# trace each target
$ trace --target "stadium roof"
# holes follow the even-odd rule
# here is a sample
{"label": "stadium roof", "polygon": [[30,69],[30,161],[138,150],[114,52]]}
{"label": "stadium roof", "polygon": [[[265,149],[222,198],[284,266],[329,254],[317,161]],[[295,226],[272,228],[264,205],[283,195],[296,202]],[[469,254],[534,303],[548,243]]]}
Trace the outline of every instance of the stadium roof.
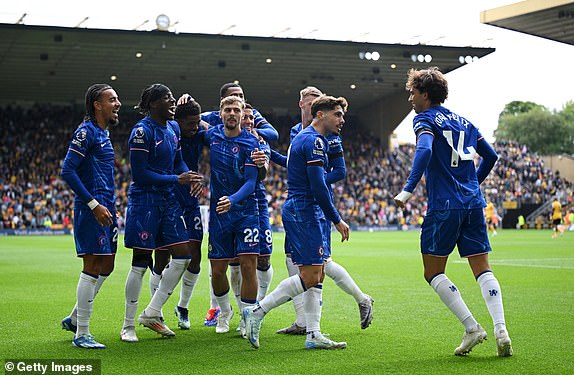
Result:
{"label": "stadium roof", "polygon": [[[455,47],[424,45],[383,44],[302,39],[176,33],[164,31],[131,31],[0,24],[0,83],[3,88],[0,92],[0,103],[23,102],[82,103],[86,87],[95,82],[111,82],[125,105],[136,105],[142,89],[150,83],[161,82],[169,86],[176,97],[187,91],[198,100],[206,110],[218,106],[220,85],[237,79],[244,89],[247,100],[263,111],[298,113],[297,102],[299,90],[307,85],[315,85],[326,93],[349,98],[351,113],[390,96],[405,95],[404,86],[407,70],[412,67],[438,66],[445,74],[464,65],[459,58],[467,56],[480,58],[493,52],[494,48]],[[360,58],[360,53],[377,51],[380,55],[380,60]],[[432,62],[413,61],[413,57],[431,55]]]}
{"label": "stadium roof", "polygon": [[481,12],[481,22],[487,24],[537,36],[564,43],[574,45],[574,2],[569,0],[529,0],[487,10]]}

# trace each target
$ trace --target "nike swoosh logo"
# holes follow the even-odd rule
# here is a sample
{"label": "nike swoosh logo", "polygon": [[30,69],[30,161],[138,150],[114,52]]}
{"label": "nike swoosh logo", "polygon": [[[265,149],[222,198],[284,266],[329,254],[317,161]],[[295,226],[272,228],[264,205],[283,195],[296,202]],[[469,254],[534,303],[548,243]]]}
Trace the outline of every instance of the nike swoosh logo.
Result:
{"label": "nike swoosh logo", "polygon": [[157,146],[163,142],[163,140],[159,140],[161,141],[156,141],[155,144]]}
{"label": "nike swoosh logo", "polygon": [[138,300],[130,300],[130,303],[138,303]]}
{"label": "nike swoosh logo", "polygon": [[106,142],[105,142],[101,144],[101,147],[103,147],[108,143]]}
{"label": "nike swoosh logo", "polygon": [[91,303],[95,300],[91,299],[93,300],[88,300],[88,303]]}

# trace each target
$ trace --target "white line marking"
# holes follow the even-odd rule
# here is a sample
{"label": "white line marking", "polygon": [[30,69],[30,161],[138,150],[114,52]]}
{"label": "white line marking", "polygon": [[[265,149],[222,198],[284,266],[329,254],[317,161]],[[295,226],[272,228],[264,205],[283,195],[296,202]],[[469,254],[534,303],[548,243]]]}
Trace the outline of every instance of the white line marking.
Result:
{"label": "white line marking", "polygon": [[[544,263],[545,261],[574,262],[574,258],[537,258],[535,259],[509,259],[491,260],[490,264],[502,266],[524,267],[529,268],[537,268],[560,269],[574,269],[574,265],[556,265],[534,264],[538,262]],[[463,260],[456,260],[452,262],[462,264],[467,263],[467,261]],[[522,262],[529,262],[527,263],[520,263]]]}

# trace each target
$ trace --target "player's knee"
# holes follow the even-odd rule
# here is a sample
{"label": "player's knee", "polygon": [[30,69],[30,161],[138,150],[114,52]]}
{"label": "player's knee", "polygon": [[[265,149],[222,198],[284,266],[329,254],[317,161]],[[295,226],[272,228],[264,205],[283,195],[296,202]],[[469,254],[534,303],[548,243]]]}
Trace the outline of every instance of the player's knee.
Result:
{"label": "player's knee", "polygon": [[112,263],[107,263],[103,264],[100,270],[100,275],[107,276],[109,276],[114,270],[114,262],[110,262]]}
{"label": "player's knee", "polygon": [[193,256],[193,254],[190,262],[187,268],[191,273],[199,274],[200,270],[201,258],[200,254],[199,256]]}
{"label": "player's knee", "polygon": [[155,254],[155,260],[153,264],[153,269],[155,273],[160,274],[167,265],[168,264],[170,259],[169,252],[167,251],[156,251]]}
{"label": "player's knee", "polygon": [[270,267],[270,257],[264,256],[259,256],[257,262],[257,270],[263,271],[267,271]]}
{"label": "player's knee", "polygon": [[151,252],[147,251],[140,251],[134,250],[134,252],[132,258],[132,266],[144,268],[152,268],[153,266],[153,260],[151,254]]}
{"label": "player's knee", "polygon": [[303,281],[304,284],[307,289],[315,286],[320,283],[321,283],[322,276],[322,272],[310,272],[302,271],[300,276]]}
{"label": "player's knee", "polygon": [[253,259],[245,259],[245,260],[241,262],[241,271],[242,275],[255,275],[257,266],[257,262]]}

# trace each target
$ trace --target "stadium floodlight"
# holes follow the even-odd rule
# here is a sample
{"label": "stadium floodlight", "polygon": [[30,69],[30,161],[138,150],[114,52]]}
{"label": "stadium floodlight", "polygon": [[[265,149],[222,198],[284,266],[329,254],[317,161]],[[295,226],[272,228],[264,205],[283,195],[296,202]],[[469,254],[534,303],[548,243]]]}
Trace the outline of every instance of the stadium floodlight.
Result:
{"label": "stadium floodlight", "polygon": [[359,59],[364,60],[364,59],[368,60],[372,60],[375,61],[379,60],[381,56],[379,52],[375,51],[361,51],[358,53]]}
{"label": "stadium floodlight", "polygon": [[424,57],[424,61],[427,63],[430,63],[432,60],[432,55],[428,54],[427,53]]}
{"label": "stadium floodlight", "polygon": [[165,14],[161,14],[157,16],[156,21],[156,25],[158,30],[163,31],[167,31],[169,28],[171,24],[170,18],[166,15]]}
{"label": "stadium floodlight", "polygon": [[472,56],[466,55],[468,56],[459,56],[458,60],[460,64],[469,64],[475,62],[476,62],[480,59],[479,58],[478,56]]}
{"label": "stadium floodlight", "polygon": [[350,88],[353,90],[357,89],[356,88],[356,85],[354,84],[350,84]]}
{"label": "stadium floodlight", "polygon": [[264,61],[268,64],[271,64],[272,63],[272,59],[270,58],[268,58]]}
{"label": "stadium floodlight", "polygon": [[422,63],[423,62],[425,61],[425,56],[421,54],[417,55],[417,61]]}

